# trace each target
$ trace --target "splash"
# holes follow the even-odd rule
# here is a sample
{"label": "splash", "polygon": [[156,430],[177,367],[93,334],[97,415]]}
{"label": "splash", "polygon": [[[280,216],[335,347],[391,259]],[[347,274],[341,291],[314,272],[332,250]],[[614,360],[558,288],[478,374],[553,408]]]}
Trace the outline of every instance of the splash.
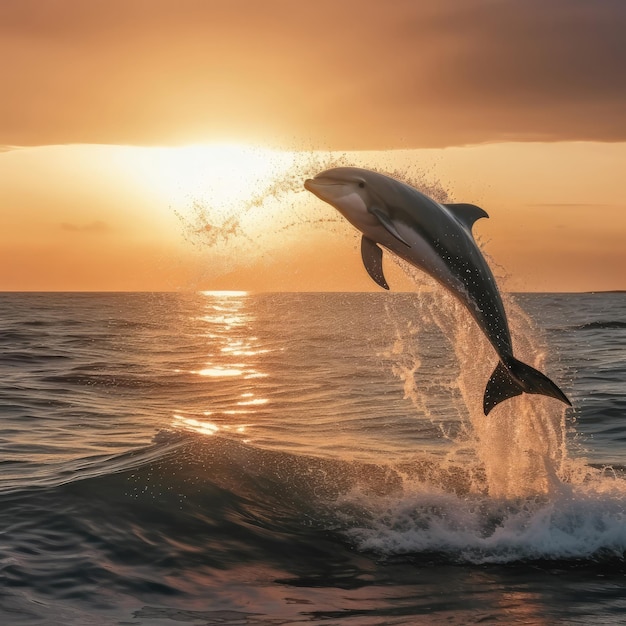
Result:
{"label": "splash", "polygon": [[[483,412],[482,399],[486,383],[497,362],[497,356],[477,325],[460,303],[429,280],[418,283],[418,292],[413,303],[412,320],[398,324],[393,351],[397,357],[394,372],[404,383],[405,397],[411,400],[418,414],[436,422],[455,420],[459,425],[451,432],[443,432],[452,445],[447,460],[457,462],[461,459],[480,467],[480,477],[474,486],[475,492],[487,492],[493,497],[512,497],[531,496],[555,492],[571,471],[572,460],[567,455],[565,410],[553,401],[539,396],[522,396],[506,401],[486,417]],[[540,334],[513,299],[507,296],[505,300],[518,357],[543,371],[545,366]],[[439,333],[447,344],[452,365],[442,368],[442,379],[435,389],[421,386],[419,370],[423,363],[423,353],[431,343],[427,338],[434,332]],[[417,280],[422,280],[413,269],[404,267]]]}
{"label": "splash", "polygon": [[354,504],[354,493],[338,501],[344,516],[344,522],[352,526],[345,533],[361,550],[372,551],[387,557],[397,555],[441,554],[456,562],[487,563],[506,563],[522,560],[578,560],[583,559],[606,560],[623,559],[626,546],[626,515],[623,502],[624,492],[623,481],[611,481],[612,489],[598,489],[597,485],[580,485],[566,497],[502,499],[465,497],[439,489],[430,484],[414,482],[405,486],[402,497],[370,497],[366,507],[358,513],[359,521],[355,523],[355,511],[344,508],[347,502]]}
{"label": "splash", "polygon": [[304,229],[309,240],[334,232],[345,237],[347,232],[339,216],[329,211],[317,218],[311,218],[310,200],[302,182],[323,169],[344,164],[348,161],[342,154],[314,152],[308,153],[266,151],[265,176],[251,180],[242,172],[240,182],[235,184],[233,198],[224,198],[223,194],[213,195],[210,183],[202,193],[198,192],[172,207],[181,224],[183,238],[192,246],[189,251],[197,258],[195,275],[190,278],[190,286],[197,289],[216,284],[224,285],[229,275],[249,276],[250,270],[258,272],[258,268],[268,267],[267,277],[277,268],[281,272],[293,251],[298,248]]}
{"label": "splash", "polygon": [[[405,265],[417,284],[411,310],[394,308],[392,299],[386,311],[395,324],[396,338],[388,354],[394,362],[394,373],[403,381],[405,397],[411,401],[417,419],[428,419],[441,426],[441,436],[449,443],[443,456],[429,455],[417,449],[414,463],[391,464],[402,486],[385,494],[372,494],[360,482],[333,503],[346,535],[359,549],[386,558],[401,556],[422,562],[424,554],[462,563],[506,563],[531,560],[622,561],[626,553],[626,477],[623,471],[590,467],[583,458],[571,458],[568,452],[566,410],[549,398],[523,396],[506,401],[485,417],[482,408],[482,393],[497,357],[471,317],[457,300]],[[510,296],[504,296],[517,356],[540,369],[545,369],[545,342],[532,321]],[[437,386],[422,384],[421,368],[432,367],[432,358],[445,358],[453,364],[441,362],[442,379]],[[431,333],[440,333],[446,341],[448,355],[427,354],[433,343]]]}
{"label": "splash", "polygon": [[[235,202],[215,201],[210,188],[203,193],[190,198],[186,206],[173,209],[181,223],[184,235],[189,241],[204,248],[209,249],[224,243],[232,244],[237,237],[253,241],[259,237],[258,223],[261,215],[264,222],[271,223],[273,231],[285,231],[302,224],[340,222],[339,218],[312,221],[302,207],[291,208],[292,195],[303,193],[303,181],[324,169],[346,165],[348,161],[346,155],[330,153],[283,153],[273,152],[266,157],[272,164],[263,180],[247,181],[250,193],[243,197],[237,197]],[[286,214],[284,206],[290,206],[291,210]]]}
{"label": "splash", "polygon": [[[451,462],[465,459],[481,468],[474,489],[478,492],[487,492],[493,497],[517,497],[550,493],[559,487],[569,468],[565,439],[566,431],[565,410],[550,399],[524,395],[502,404],[487,417],[483,413],[482,402],[485,386],[497,362],[496,354],[478,326],[460,302],[443,289],[430,277],[407,263],[391,256],[411,279],[417,293],[412,303],[413,308],[408,321],[388,303],[388,316],[396,320],[396,339],[389,354],[395,361],[393,373],[403,381],[405,398],[410,399],[419,415],[442,424],[442,434],[453,444],[447,459]],[[514,350],[517,357],[541,370],[545,369],[545,352],[541,333],[510,295],[503,294],[514,342]],[[428,355],[429,336],[436,332],[447,345],[448,361],[437,384],[425,388],[421,385],[419,372],[425,356],[430,359],[442,359],[441,355]],[[387,173],[410,184],[443,204],[452,200],[450,191],[437,179],[428,179],[423,172],[402,172],[395,170]],[[447,428],[443,425],[457,422],[458,426]],[[448,403],[441,403],[442,397],[448,398]]]}

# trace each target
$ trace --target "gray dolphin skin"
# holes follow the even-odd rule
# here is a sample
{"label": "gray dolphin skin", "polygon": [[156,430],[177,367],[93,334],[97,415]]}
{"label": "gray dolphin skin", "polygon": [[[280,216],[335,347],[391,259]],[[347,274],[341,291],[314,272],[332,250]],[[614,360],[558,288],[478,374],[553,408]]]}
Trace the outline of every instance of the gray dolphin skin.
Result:
{"label": "gray dolphin skin", "polygon": [[500,402],[523,393],[546,395],[572,405],[554,382],[537,370],[514,358],[510,332],[503,304],[492,273],[474,239],[471,230],[476,219],[489,216],[484,210],[471,204],[440,204],[412,187],[385,175],[365,169],[350,167],[339,167],[324,171],[303,184],[306,189],[335,208],[363,234],[361,245],[362,260],[369,275],[381,287],[389,289],[382,267],[382,246],[430,275],[464,304],[494,348],[500,360],[487,384],[483,402],[485,416]]}

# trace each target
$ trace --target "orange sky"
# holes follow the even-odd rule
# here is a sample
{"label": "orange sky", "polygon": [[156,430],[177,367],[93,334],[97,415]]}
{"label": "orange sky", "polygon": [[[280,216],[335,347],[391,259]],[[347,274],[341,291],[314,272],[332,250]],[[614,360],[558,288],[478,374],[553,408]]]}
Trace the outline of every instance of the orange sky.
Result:
{"label": "orange sky", "polygon": [[[0,3],[0,45],[2,93],[0,105],[0,209],[0,290],[321,289],[377,290],[360,265],[357,234],[329,207],[297,188],[336,152],[356,165],[399,171],[418,184],[440,183],[456,200],[480,204],[491,215],[474,228],[508,290],[583,290],[626,289],[626,205],[621,188],[626,157],[626,82],[620,79],[626,59],[626,41],[623,34],[626,6],[617,0],[597,0],[427,2],[415,0],[296,3],[289,0],[150,0],[110,0],[104,4],[75,0],[19,0]],[[213,147],[217,141],[259,146],[255,149]],[[408,288],[406,281],[390,268],[392,288]],[[208,223],[213,229],[198,237],[192,230]]]}

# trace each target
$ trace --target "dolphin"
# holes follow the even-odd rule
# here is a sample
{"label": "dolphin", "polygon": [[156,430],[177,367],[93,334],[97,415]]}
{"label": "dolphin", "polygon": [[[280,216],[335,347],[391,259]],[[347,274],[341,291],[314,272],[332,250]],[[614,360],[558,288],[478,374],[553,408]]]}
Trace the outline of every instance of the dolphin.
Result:
{"label": "dolphin", "polygon": [[306,189],[335,208],[362,233],[361,254],[365,268],[372,279],[384,289],[389,289],[382,267],[382,250],[377,243],[430,275],[464,304],[497,353],[499,361],[487,384],[483,400],[483,409],[486,416],[500,402],[524,393],[546,395],[557,399],[571,406],[570,401],[554,382],[538,370],[514,358],[511,336],[505,311],[494,277],[472,234],[472,227],[476,220],[488,216],[484,210],[472,204],[440,204],[411,186],[383,174],[355,167],[339,167],[324,171],[303,183]]}

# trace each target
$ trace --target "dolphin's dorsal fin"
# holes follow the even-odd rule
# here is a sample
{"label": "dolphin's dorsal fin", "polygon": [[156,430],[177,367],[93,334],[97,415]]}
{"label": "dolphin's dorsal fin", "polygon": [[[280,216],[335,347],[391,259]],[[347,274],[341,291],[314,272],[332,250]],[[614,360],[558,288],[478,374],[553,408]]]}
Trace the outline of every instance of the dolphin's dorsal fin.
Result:
{"label": "dolphin's dorsal fin", "polygon": [[389,286],[386,281],[383,273],[382,264],[382,250],[375,242],[364,236],[363,235],[361,242],[361,252],[362,258],[365,268],[372,279],[380,286],[388,290]]}
{"label": "dolphin's dorsal fin", "polygon": [[486,211],[475,205],[464,203],[456,203],[454,204],[444,204],[445,207],[464,225],[471,231],[471,229],[476,220],[489,217]]}
{"label": "dolphin's dorsal fin", "polygon": [[368,208],[368,211],[376,217],[384,228],[392,235],[402,243],[411,248],[410,244],[404,240],[397,230],[396,226],[388,215],[384,211],[377,207],[373,206]]}

